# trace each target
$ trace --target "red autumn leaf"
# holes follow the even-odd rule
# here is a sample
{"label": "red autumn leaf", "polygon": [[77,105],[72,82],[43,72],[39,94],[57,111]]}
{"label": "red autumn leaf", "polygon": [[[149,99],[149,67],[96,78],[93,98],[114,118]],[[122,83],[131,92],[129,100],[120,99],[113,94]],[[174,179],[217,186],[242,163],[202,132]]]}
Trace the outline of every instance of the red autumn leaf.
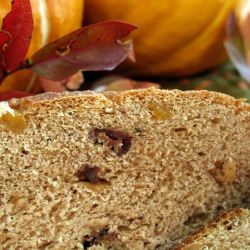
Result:
{"label": "red autumn leaf", "polygon": [[31,60],[31,69],[41,76],[56,81],[65,79],[80,70],[89,71],[108,70],[112,70],[128,57],[133,57],[132,43],[125,42],[121,42],[121,39],[129,35],[136,27],[136,26],[124,22],[116,21],[107,21],[84,27],[54,42],[49,44],[34,54]]}
{"label": "red autumn leaf", "polygon": [[27,96],[30,96],[31,94],[25,92],[17,91],[8,91],[4,92],[1,92],[0,95],[0,101],[6,101],[12,98],[19,98]]}
{"label": "red autumn leaf", "polygon": [[5,66],[4,57],[4,50],[6,45],[9,41],[10,40],[10,36],[6,33],[5,34],[2,30],[0,33],[0,60],[1,58],[0,63],[0,68],[3,70],[5,70],[4,64]]}
{"label": "red autumn leaf", "polygon": [[0,67],[7,71],[11,71],[16,69],[24,60],[30,44],[33,28],[32,9],[29,0],[12,0],[12,9],[10,13],[3,19],[2,30],[0,33],[0,52],[1,62]]}
{"label": "red autumn leaf", "polygon": [[0,84],[1,82],[4,78],[6,75],[4,64],[5,64],[4,59],[4,47],[7,42],[8,44],[8,42],[10,38],[11,37],[7,36],[9,35],[3,32],[0,32]]}
{"label": "red autumn leaf", "polygon": [[0,83],[1,85],[1,81],[5,78],[5,74],[4,70],[0,68]]}

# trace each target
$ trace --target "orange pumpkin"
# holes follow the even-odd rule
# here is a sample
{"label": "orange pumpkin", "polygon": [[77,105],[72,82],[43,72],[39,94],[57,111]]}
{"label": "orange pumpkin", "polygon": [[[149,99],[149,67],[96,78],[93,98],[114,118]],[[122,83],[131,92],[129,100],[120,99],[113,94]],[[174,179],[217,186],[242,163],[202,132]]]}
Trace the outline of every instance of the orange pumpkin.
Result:
{"label": "orange pumpkin", "polygon": [[[80,27],[81,27],[82,21],[84,0],[30,0],[32,7],[33,18],[34,24],[34,29],[32,37],[31,45],[28,52],[28,56],[30,56],[36,51],[47,43],[56,39]],[[33,73],[28,70],[17,72],[17,73],[5,79],[3,83],[0,86],[0,92],[13,89],[27,91],[36,92],[37,85],[34,84],[37,76]],[[7,0],[1,0],[0,5],[0,22],[2,22],[3,17],[10,11],[11,7],[11,1]]]}
{"label": "orange pumpkin", "polygon": [[237,0],[209,0],[207,1],[197,0],[128,0],[124,1],[110,0],[85,0],[85,20],[90,23],[108,19],[118,19],[127,21],[139,25],[138,31],[133,32],[132,37],[134,42],[137,61],[135,65],[130,64],[124,65],[123,70],[130,74],[145,75],[173,75],[177,76],[184,75],[189,75],[216,66],[225,60],[226,56],[223,43],[225,32],[225,25],[228,14],[236,4]]}

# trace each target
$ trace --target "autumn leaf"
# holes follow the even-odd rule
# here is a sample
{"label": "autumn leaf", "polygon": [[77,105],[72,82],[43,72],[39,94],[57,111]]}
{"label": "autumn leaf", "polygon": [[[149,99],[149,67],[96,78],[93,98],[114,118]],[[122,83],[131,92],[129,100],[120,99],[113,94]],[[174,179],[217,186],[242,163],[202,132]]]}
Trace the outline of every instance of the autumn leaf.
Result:
{"label": "autumn leaf", "polygon": [[9,42],[10,38],[6,33],[2,32],[0,32],[0,83],[1,81],[6,75],[5,65],[4,56],[4,49],[7,43]]}
{"label": "autumn leaf", "polygon": [[[0,68],[0,85],[1,83],[1,82],[5,77],[6,76],[5,71],[4,69]],[[0,56],[1,56],[1,55],[0,54]]]}
{"label": "autumn leaf", "polygon": [[242,39],[240,31],[235,14],[234,12],[231,12],[228,18],[227,23],[226,29],[227,33],[227,41],[228,41],[234,44],[234,46],[238,49],[241,54],[244,54],[244,48],[243,39]]}
{"label": "autumn leaf", "polygon": [[[0,57],[1,61],[0,66],[2,70],[9,72],[15,70],[19,66],[20,66],[25,58],[27,52],[30,44],[33,28],[32,9],[29,0],[12,0],[12,9],[10,13],[3,19],[2,29],[0,33]],[[1,79],[1,73],[0,75],[0,81]]]}
{"label": "autumn leaf", "polygon": [[241,35],[244,45],[245,54],[247,62],[250,68],[250,1],[248,0],[242,0],[238,3],[238,7],[236,10],[238,22],[238,24]]}
{"label": "autumn leaf", "polygon": [[133,50],[131,42],[122,42],[121,39],[129,35],[136,27],[136,26],[120,21],[107,21],[84,27],[58,40],[47,45],[32,56],[30,63],[30,68],[40,76],[56,81],[66,79],[75,73],[80,70],[87,71],[112,70],[128,57],[133,57]]}
{"label": "autumn leaf", "polygon": [[4,50],[6,46],[10,39],[9,35],[8,34],[3,32],[2,30],[0,33],[0,60],[1,58],[0,63],[0,67],[4,72],[5,68],[4,54]]}
{"label": "autumn leaf", "polygon": [[247,63],[247,58],[246,53],[244,47],[244,41],[241,32],[240,33],[240,28],[238,23],[234,12],[232,12],[228,19],[227,28],[227,37],[225,43],[225,47],[232,62],[241,75],[246,81],[250,83],[250,69],[248,64]]}
{"label": "autumn leaf", "polygon": [[24,97],[32,95],[30,94],[25,92],[17,91],[8,91],[4,92],[1,92],[0,95],[0,101],[6,101],[12,98],[19,98]]}

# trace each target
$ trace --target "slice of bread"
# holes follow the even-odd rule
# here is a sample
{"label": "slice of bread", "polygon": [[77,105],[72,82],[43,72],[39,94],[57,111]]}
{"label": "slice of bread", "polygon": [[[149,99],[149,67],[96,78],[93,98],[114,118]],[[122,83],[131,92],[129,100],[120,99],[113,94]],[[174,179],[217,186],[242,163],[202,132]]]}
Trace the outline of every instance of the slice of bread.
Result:
{"label": "slice of bread", "polygon": [[8,102],[12,110],[5,103],[1,103],[0,135],[0,249],[144,249],[169,248],[216,214],[218,210],[239,206],[250,196],[250,105],[244,102],[222,94],[204,91],[192,91],[188,92],[148,89],[114,93],[96,94],[92,92],[56,94],[46,94]]}
{"label": "slice of bread", "polygon": [[216,220],[205,227],[199,232],[189,237],[185,241],[180,247],[176,248],[176,250],[200,250],[204,249],[215,250],[227,249],[236,250],[250,250],[250,211],[246,209],[236,209],[229,212],[224,213],[216,219]]}

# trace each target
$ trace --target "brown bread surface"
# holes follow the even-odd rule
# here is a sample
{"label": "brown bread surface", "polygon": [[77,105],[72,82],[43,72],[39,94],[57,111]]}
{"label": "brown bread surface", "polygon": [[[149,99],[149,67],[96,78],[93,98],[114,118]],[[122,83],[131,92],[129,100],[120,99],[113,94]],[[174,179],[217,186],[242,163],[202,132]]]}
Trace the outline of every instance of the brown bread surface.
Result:
{"label": "brown bread surface", "polygon": [[4,114],[0,119],[0,249],[129,249],[168,249],[213,217],[219,211],[243,205],[249,196],[250,178],[250,106],[243,101],[218,93],[203,91],[191,91],[187,92],[150,89],[117,93],[113,92],[98,94],[92,92],[55,94],[50,94],[10,101],[10,106],[16,111],[14,116]]}

